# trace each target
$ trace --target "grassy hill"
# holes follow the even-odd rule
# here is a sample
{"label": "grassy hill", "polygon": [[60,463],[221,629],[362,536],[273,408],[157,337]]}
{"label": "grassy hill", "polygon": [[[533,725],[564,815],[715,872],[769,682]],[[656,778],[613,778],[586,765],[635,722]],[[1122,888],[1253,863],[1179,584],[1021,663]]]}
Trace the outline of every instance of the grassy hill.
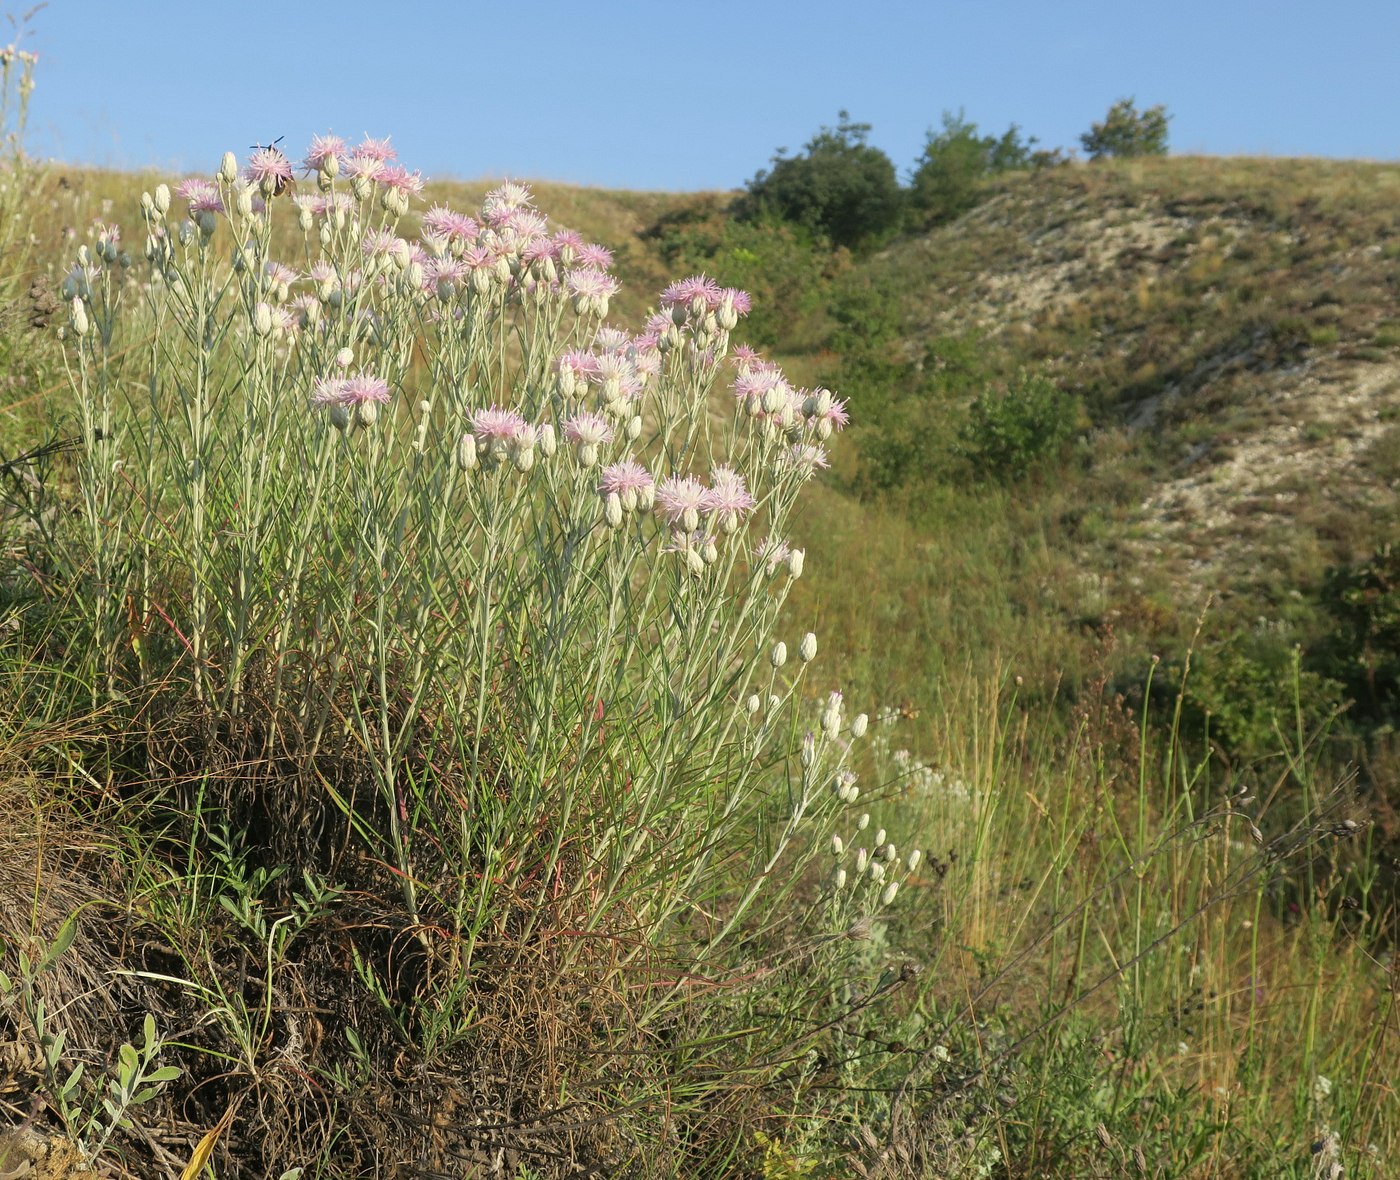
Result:
{"label": "grassy hill", "polygon": [[[113,693],[75,662],[87,624],[69,596],[90,574],[60,543],[85,520],[98,548],[112,518],[85,507],[83,447],[15,479],[3,524],[5,601],[0,647],[0,886],[0,1167],[39,1131],[91,1144],[143,1038],[178,1068],[130,1129],[109,1129],[102,1159],[120,1175],[177,1175],[213,1127],[228,1127],[203,1176],[317,1175],[568,1174],[574,1159],[636,1177],[1263,1176],[1392,1175],[1400,1152],[1392,1079],[1400,1064],[1390,863],[1389,568],[1400,432],[1400,167],[1343,163],[1185,158],[1048,169],[997,178],[964,216],[851,254],[783,226],[735,224],[725,194],[644,194],[533,186],[552,223],[610,247],[622,285],[608,318],[637,326],[668,280],[701,268],[761,301],[743,327],[799,380],[849,395],[854,423],[787,523],[808,558],[772,625],[789,646],[758,661],[776,694],[793,673],[787,752],[744,747],[722,711],[714,761],[659,725],[685,702],[657,691],[623,713],[575,669],[592,637],[536,660],[570,626],[572,598],[529,596],[568,578],[570,513],[543,513],[494,560],[526,572],[506,623],[481,631],[510,652],[493,676],[456,673],[425,709],[381,816],[354,694],[333,699],[349,734],[336,760],[301,754],[294,726],[270,753],[257,701],[281,673],[274,658],[238,714],[196,700],[184,634],[123,600],[114,665],[160,672]],[[64,307],[34,317],[100,219],[140,253],[139,193],[168,178],[49,169],[23,191],[29,248],[9,257],[2,459],[78,422]],[[826,732],[831,709],[863,800],[848,813],[805,793],[803,728]],[[140,403],[147,355],[174,334],[140,317],[112,355],[113,387]],[[488,578],[489,562],[433,585],[424,634]],[[424,319],[410,333],[408,384],[442,398],[424,358],[439,326]],[[670,758],[687,768],[639,819],[629,792]],[[836,826],[796,837],[801,871],[773,870],[805,811],[830,805]],[[647,852],[634,876],[597,869],[618,831]],[[425,200],[474,210],[491,184],[432,183]],[[302,411],[306,391],[251,354],[248,370]],[[884,897],[873,859],[904,870],[896,900],[862,911],[853,896]],[[315,567],[332,599],[343,576],[388,568],[377,558]],[[443,823],[438,788],[502,821]],[[526,758],[525,709],[556,737],[560,753]],[[800,678],[799,634],[817,635],[821,690]],[[155,601],[176,618],[195,575],[176,571]],[[400,723],[394,683],[416,659],[413,645],[382,682],[388,720]],[[647,622],[641,659],[658,650],[680,608]],[[720,438],[732,398],[719,386],[702,429]],[[866,748],[828,694],[872,716]],[[693,649],[725,631],[719,607],[694,622]],[[325,533],[374,523],[350,500]],[[287,258],[304,249],[289,216],[272,239]],[[452,705],[461,682],[492,694],[489,708]],[[453,520],[467,533],[491,516],[485,500]],[[524,809],[570,782],[569,808]],[[758,884],[772,881],[771,902],[740,924]],[[509,694],[541,665],[541,697]],[[466,951],[461,898],[480,898]],[[725,792],[755,775],[742,815]],[[733,957],[694,958],[721,944],[734,925]],[[590,575],[569,592],[585,602],[605,579]],[[727,704],[766,717],[759,695]],[[44,1033],[58,1009],[68,1045]],[[133,306],[155,288],[128,278]]]}

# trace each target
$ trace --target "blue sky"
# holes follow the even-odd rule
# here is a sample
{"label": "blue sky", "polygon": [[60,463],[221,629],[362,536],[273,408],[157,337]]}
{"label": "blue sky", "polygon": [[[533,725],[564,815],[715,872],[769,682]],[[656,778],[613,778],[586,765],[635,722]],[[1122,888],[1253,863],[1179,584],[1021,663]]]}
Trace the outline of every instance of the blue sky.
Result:
{"label": "blue sky", "polygon": [[42,54],[31,120],[31,149],[73,163],[210,171],[223,151],[284,135],[295,156],[314,132],[391,135],[404,163],[434,176],[548,179],[617,187],[679,190],[739,187],[782,145],[795,150],[842,108],[875,127],[871,137],[905,172],[944,110],[960,108],[987,133],[1016,123],[1046,146],[1069,145],[1120,96],[1168,106],[1175,152],[1400,158],[1400,0],[1154,0],[908,0],[724,0],[427,2],[423,0],[233,0],[53,0],[34,19],[26,44]]}

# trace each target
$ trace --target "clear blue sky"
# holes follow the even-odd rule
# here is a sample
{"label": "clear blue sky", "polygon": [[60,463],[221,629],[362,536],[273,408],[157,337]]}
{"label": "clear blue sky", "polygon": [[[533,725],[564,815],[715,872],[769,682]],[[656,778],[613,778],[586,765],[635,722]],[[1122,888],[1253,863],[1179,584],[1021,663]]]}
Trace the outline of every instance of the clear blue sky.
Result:
{"label": "clear blue sky", "polygon": [[432,177],[512,176],[621,187],[683,190],[738,187],[784,145],[795,151],[842,107],[874,127],[872,138],[905,173],[943,110],[959,108],[989,133],[1015,122],[1046,146],[1077,146],[1077,137],[1121,95],[1169,107],[1173,152],[1400,158],[1400,0],[905,0],[651,0],[645,3],[578,0],[374,0],[229,0],[53,0],[35,19],[26,44],[42,54],[31,123],[31,149],[70,162],[210,171],[224,150],[283,135],[297,156],[312,133],[391,135],[404,163]]}

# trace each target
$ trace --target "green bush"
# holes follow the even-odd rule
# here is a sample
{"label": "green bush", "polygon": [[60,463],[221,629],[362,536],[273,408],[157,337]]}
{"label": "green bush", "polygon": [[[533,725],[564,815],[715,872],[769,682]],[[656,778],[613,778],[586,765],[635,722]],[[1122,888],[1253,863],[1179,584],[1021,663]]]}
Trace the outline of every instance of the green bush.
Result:
{"label": "green bush", "polygon": [[1023,140],[1015,123],[1000,137],[979,135],[977,125],[967,120],[961,111],[957,115],[944,111],[941,131],[929,131],[923,152],[916,162],[911,178],[910,205],[934,223],[953,219],[977,204],[986,178],[1002,172],[1028,168],[1048,154],[1033,151],[1034,138]]}
{"label": "green bush", "polygon": [[1113,104],[1102,122],[1092,124],[1090,131],[1081,135],[1081,144],[1090,158],[1160,156],[1167,155],[1168,123],[1170,118],[1164,105],[1159,104],[1139,113],[1136,109],[1134,99],[1126,97]]}
{"label": "green bush", "polygon": [[885,236],[897,227],[904,204],[894,165],[886,153],[868,143],[870,124],[851,122],[847,111],[840,111],[837,127],[823,127],[805,146],[802,154],[789,157],[780,148],[769,169],[761,171],[749,181],[741,211],[749,220],[770,213],[828,238],[837,245],[854,247]]}
{"label": "green bush", "polygon": [[1330,617],[1334,628],[1322,655],[1325,670],[1338,679],[1355,702],[1355,717],[1365,721],[1394,724],[1400,716],[1400,552],[1387,542],[1366,558],[1331,568],[1325,577],[1321,595],[1323,608]]}
{"label": "green bush", "polygon": [[1005,386],[989,390],[973,400],[960,433],[962,452],[971,463],[975,477],[1007,481],[1023,478],[1039,462],[1057,453],[1075,432],[1080,412],[1079,400],[1042,375],[1021,373]]}

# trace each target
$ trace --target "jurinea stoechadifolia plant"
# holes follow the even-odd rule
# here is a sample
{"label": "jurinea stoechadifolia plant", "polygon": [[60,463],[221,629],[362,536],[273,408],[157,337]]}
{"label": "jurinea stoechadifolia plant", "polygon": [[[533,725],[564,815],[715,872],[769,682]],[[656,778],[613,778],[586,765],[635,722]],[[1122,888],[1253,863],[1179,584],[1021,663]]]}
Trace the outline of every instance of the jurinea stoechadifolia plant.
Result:
{"label": "jurinea stoechadifolia plant", "polygon": [[[793,504],[848,415],[830,391],[795,389],[776,366],[730,341],[750,299],[699,275],[669,286],[639,334],[605,323],[617,287],[609,250],[548,226],[523,185],[502,184],[473,216],[437,204],[422,214],[417,238],[399,233],[423,181],[399,165],[387,140],[347,146],[330,136],[315,138],[303,164],[315,188],[275,200],[292,182],[292,164],[274,148],[142,197],[145,269],[132,265],[116,226],[100,226],[66,279],[75,385],[88,446],[81,471],[85,528],[78,560],[90,629],[87,666],[101,693],[133,697],[155,685],[193,695],[211,719],[260,715],[268,749],[315,757],[350,750],[369,765],[382,806],[376,824],[345,805],[398,870],[409,909],[451,930],[453,954],[466,958],[512,904],[539,921],[541,899],[582,907],[584,932],[617,920],[653,934],[679,913],[708,913],[704,942],[714,946],[735,928],[780,861],[822,846],[833,809],[855,802],[848,747],[866,722],[846,719],[837,693],[802,723],[799,681],[817,646],[808,634],[790,661],[775,625],[805,555],[786,536]],[[722,908],[697,910],[722,861],[742,883]],[[284,258],[274,253],[275,231],[295,220],[300,244]],[[116,351],[139,341],[142,363],[117,377]],[[893,864],[885,857],[877,893],[893,898]]]}

